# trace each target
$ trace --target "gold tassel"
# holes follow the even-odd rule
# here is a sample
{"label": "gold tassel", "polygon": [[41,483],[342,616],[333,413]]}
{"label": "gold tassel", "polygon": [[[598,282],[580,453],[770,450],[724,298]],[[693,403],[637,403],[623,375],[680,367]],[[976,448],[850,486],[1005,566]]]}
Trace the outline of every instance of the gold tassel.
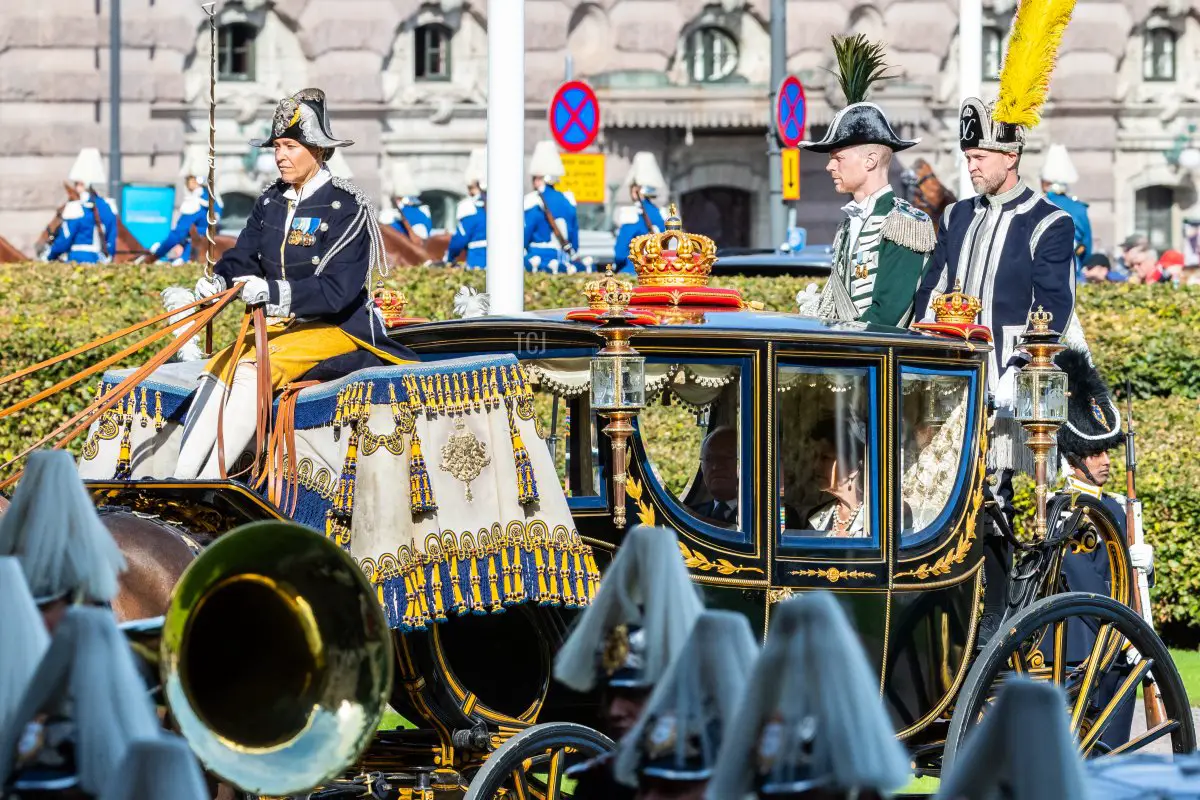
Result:
{"label": "gold tassel", "polygon": [[424,569],[425,560],[422,554],[416,553],[414,557],[415,561],[413,569],[414,585],[417,602],[417,616],[418,622],[417,629],[423,630],[431,620],[431,615],[428,600],[428,585],[425,578]]}
{"label": "gold tassel", "polygon": [[[497,562],[496,555],[492,547],[493,551],[488,554],[488,568],[489,588],[492,600],[491,613],[502,613],[504,597],[500,594],[497,578]],[[504,575],[505,582],[509,583],[507,572]]]}
{"label": "gold tassel", "polygon": [[572,589],[570,577],[570,555],[568,551],[564,549],[561,554],[561,566],[559,571],[562,590],[562,598],[567,607],[575,607],[576,604]]}
{"label": "gold tassel", "polygon": [[433,497],[430,478],[425,460],[422,453],[421,441],[415,426],[410,438],[410,508],[413,516],[428,512],[436,511],[437,507]]}
{"label": "gold tassel", "polygon": [[471,612],[477,614],[485,614],[481,591],[481,578],[479,571],[478,562],[481,554],[475,551],[469,551],[466,556],[469,559],[471,588]]}
{"label": "gold tassel", "polygon": [[462,593],[460,573],[458,568],[460,560],[458,546],[453,541],[448,549],[448,557],[447,562],[453,602],[453,611],[460,616],[467,612],[466,602]]}
{"label": "gold tassel", "polygon": [[514,602],[520,602],[526,600],[526,594],[524,586],[522,547],[518,540],[514,545],[513,584],[513,594]]}
{"label": "gold tassel", "polygon": [[123,429],[118,458],[114,476],[116,480],[128,480],[131,476],[131,438],[133,418],[136,402],[132,394],[123,400],[123,417],[121,421]]}

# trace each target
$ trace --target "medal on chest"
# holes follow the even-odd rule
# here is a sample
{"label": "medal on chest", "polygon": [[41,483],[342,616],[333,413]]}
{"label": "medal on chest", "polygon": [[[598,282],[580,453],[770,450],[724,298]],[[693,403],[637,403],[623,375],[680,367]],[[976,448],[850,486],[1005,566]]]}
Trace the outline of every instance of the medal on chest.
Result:
{"label": "medal on chest", "polygon": [[296,217],[293,221],[286,240],[288,245],[308,247],[315,245],[315,234],[320,225],[320,218]]}
{"label": "medal on chest", "polygon": [[869,251],[863,252],[861,251],[855,254],[853,261],[853,277],[859,280],[863,280],[869,277],[871,269],[876,265],[877,253],[873,251]]}

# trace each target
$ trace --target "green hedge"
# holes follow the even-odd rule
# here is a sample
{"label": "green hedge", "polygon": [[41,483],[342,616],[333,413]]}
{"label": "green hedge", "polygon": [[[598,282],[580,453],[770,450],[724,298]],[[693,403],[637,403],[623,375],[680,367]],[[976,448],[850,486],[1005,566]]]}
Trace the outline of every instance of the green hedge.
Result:
{"label": "green hedge", "polygon": [[[1140,427],[1140,491],[1145,503],[1148,540],[1157,546],[1158,582],[1155,592],[1155,614],[1161,622],[1200,630],[1200,550],[1190,540],[1200,528],[1200,341],[1200,290],[1145,286],[1085,286],[1080,289],[1080,314],[1095,357],[1110,383],[1122,390],[1127,375],[1133,384]],[[170,285],[192,286],[199,273],[198,267],[118,266],[91,268],[56,263],[0,266],[0,374],[6,374],[142,320],[161,310],[159,292]],[[463,284],[484,290],[484,274],[450,269],[411,268],[393,273],[388,283],[408,294],[411,314],[438,319],[452,317],[452,297]],[[0,457],[6,460],[85,406],[97,382],[89,378],[87,386],[25,414],[0,420]],[[741,288],[747,298],[762,301],[768,310],[792,310],[795,296],[811,279],[783,278],[721,278],[714,283]],[[579,305],[584,277],[525,276],[526,306],[533,309]],[[6,406],[85,368],[100,356],[116,353],[129,339],[0,389],[0,403]],[[231,314],[219,326],[218,341],[231,340],[236,316]],[[1123,486],[1123,466],[1117,466],[1113,487]],[[130,366],[147,358],[142,354],[127,361]]]}

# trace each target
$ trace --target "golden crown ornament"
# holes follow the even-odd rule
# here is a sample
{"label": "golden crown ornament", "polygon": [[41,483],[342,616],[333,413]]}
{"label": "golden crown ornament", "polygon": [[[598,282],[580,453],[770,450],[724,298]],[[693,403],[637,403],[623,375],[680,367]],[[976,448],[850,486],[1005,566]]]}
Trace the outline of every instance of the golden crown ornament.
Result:
{"label": "golden crown ornament", "polygon": [[960,282],[956,281],[953,292],[940,295],[931,302],[938,323],[959,324],[974,324],[982,307],[981,301],[977,298],[963,292]]}
{"label": "golden crown ornament", "polygon": [[633,262],[641,287],[707,287],[713,265],[717,259],[715,242],[711,238],[684,231],[676,207],[673,203],[668,209],[668,217],[665,223],[666,230],[660,233],[651,233],[636,237],[630,243],[630,258]]}

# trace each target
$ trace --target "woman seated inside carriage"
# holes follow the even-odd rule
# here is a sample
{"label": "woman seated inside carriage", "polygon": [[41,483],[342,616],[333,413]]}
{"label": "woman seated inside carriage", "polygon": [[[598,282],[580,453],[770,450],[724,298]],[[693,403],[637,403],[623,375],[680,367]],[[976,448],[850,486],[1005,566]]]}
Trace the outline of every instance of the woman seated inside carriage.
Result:
{"label": "woman seated inside carriage", "polygon": [[[332,378],[364,367],[417,361],[415,354],[390,340],[370,294],[373,270],[386,268],[385,255],[372,201],[351,182],[333,176],[325,164],[336,148],[354,144],[332,136],[323,91],[308,88],[282,100],[275,112],[271,137],[250,142],[255,147],[273,147],[281,178],[262,193],[236,243],[216,264],[213,277],[202,277],[196,287],[197,296],[210,297],[240,283],[242,300],[249,306],[263,305],[267,314],[271,384],[275,392],[324,365]],[[255,436],[258,366],[252,342],[235,354],[229,347],[208,363],[185,427],[175,474],[179,478],[221,478],[221,465],[233,463]],[[227,413],[219,415],[228,384]],[[219,418],[223,447],[217,447]]]}
{"label": "woman seated inside carriage", "polygon": [[815,474],[822,483],[821,492],[831,498],[808,513],[807,529],[823,532],[826,537],[859,538],[867,536],[864,520],[864,485],[865,431],[861,423],[853,419],[839,421],[831,416],[819,420],[809,434],[815,448],[813,456]]}

